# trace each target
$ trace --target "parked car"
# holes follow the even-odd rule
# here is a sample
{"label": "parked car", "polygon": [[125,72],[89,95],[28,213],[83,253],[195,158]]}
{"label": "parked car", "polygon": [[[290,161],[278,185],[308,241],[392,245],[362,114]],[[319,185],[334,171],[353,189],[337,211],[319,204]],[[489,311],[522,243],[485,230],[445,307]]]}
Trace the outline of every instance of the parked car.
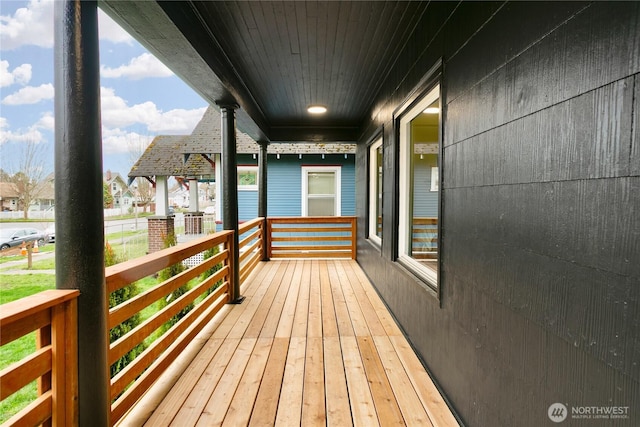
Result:
{"label": "parked car", "polygon": [[50,243],[55,243],[55,224],[51,224],[45,231],[45,235],[46,234],[48,238],[47,241]]}
{"label": "parked car", "polygon": [[22,228],[18,229],[12,228],[0,228],[0,250],[4,250],[12,247],[19,246],[24,242],[30,242],[37,241],[39,247],[47,243],[48,238],[46,234],[34,228]]}

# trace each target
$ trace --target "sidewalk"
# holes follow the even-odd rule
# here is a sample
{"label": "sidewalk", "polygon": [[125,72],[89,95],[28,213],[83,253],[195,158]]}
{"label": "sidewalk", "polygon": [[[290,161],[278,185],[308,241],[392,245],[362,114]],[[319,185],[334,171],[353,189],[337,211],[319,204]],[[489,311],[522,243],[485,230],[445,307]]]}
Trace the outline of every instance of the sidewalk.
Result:
{"label": "sidewalk", "polygon": [[[0,264],[0,275],[37,274],[55,274],[55,270],[52,269],[48,270],[31,270],[27,269],[27,258],[26,256],[21,259]],[[43,253],[40,252],[32,254],[32,262],[49,259],[55,257],[55,252],[47,252]]]}

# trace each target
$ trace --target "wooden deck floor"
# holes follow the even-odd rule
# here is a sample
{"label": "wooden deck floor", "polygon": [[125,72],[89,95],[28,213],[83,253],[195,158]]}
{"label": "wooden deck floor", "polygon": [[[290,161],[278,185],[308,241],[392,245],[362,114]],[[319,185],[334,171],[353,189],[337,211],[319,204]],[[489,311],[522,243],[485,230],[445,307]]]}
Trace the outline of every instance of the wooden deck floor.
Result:
{"label": "wooden deck floor", "polygon": [[200,337],[199,347],[193,358],[185,356],[184,368],[162,380],[121,424],[127,425],[170,426],[261,425],[294,426],[373,426],[377,425],[440,426],[458,425],[414,353],[376,293],[355,261],[282,260],[261,263],[252,274],[242,292],[246,299],[242,304],[228,307],[224,314],[215,320],[204,338]]}

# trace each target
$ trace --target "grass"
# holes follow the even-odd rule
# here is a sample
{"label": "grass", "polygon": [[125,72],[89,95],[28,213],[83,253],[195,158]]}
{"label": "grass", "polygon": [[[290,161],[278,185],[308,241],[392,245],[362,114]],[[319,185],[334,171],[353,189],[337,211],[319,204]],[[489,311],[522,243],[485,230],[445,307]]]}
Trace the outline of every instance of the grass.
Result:
{"label": "grass", "polygon": [[0,275],[0,304],[4,304],[46,290],[55,288],[55,276],[51,274],[35,274],[13,275]]}

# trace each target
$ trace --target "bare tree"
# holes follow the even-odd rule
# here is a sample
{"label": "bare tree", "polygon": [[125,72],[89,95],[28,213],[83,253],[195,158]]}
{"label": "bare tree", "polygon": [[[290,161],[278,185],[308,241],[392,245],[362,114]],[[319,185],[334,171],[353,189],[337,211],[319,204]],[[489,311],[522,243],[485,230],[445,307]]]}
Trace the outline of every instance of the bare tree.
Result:
{"label": "bare tree", "polygon": [[47,174],[45,167],[45,146],[34,140],[28,140],[21,145],[17,169],[11,176],[10,181],[14,186],[18,195],[18,209],[22,209],[24,213],[23,218],[28,220],[28,213],[31,203],[39,197],[44,190],[42,183],[43,179]]}
{"label": "bare tree", "polygon": [[[143,207],[144,212],[146,212],[155,195],[155,188],[146,178],[140,177],[136,177],[131,187],[133,187],[132,191],[137,205]],[[141,136],[133,137],[132,135],[127,141],[129,148],[129,153],[131,164],[132,166],[136,164],[149,145],[153,138],[154,137],[148,136],[147,137]]]}

